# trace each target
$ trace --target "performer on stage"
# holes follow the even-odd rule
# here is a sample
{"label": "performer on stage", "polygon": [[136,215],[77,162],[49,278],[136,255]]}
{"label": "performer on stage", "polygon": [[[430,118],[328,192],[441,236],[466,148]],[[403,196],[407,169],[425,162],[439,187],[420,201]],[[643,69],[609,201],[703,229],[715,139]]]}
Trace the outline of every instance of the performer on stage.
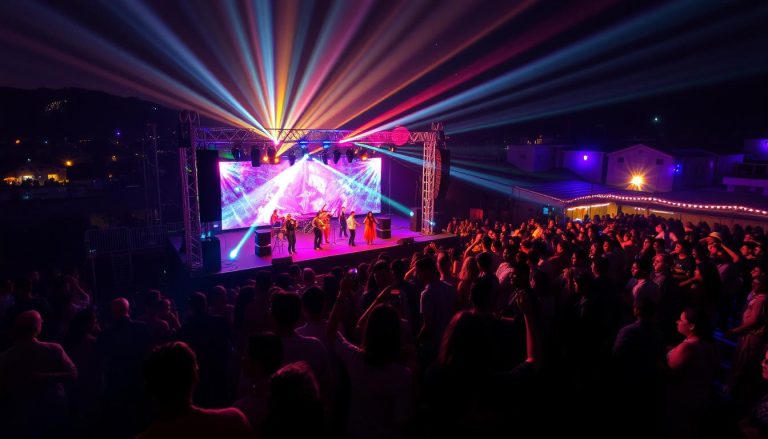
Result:
{"label": "performer on stage", "polygon": [[321,217],[324,224],[323,235],[326,244],[329,244],[330,231],[331,227],[331,223],[330,212],[326,211],[327,204],[321,208],[322,215]]}
{"label": "performer on stage", "polygon": [[270,218],[270,223],[268,224],[272,227],[274,227],[277,222],[278,222],[280,218],[278,214],[278,210],[276,209],[274,209],[272,214]]}
{"label": "performer on stage", "polygon": [[287,214],[284,226],[286,234],[288,245],[288,250],[289,254],[296,253],[296,230],[298,226],[297,221],[292,218],[291,214]]}
{"label": "performer on stage", "polygon": [[339,237],[346,237],[347,235],[347,215],[345,212],[345,207],[341,207],[341,209],[338,216],[338,219],[340,227],[340,233]]}
{"label": "performer on stage", "polygon": [[369,211],[364,220],[364,239],[368,245],[372,245],[373,241],[375,238],[375,226],[377,223],[371,211]]}
{"label": "performer on stage", "polygon": [[349,246],[356,246],[355,241],[354,243],[355,238],[356,228],[359,223],[355,220],[355,214],[354,210],[352,210],[346,220],[346,224],[349,230]]}
{"label": "performer on stage", "polygon": [[325,225],[322,216],[322,211],[318,211],[312,222],[314,237],[314,250],[322,249],[321,245],[323,237],[323,230],[325,229]]}

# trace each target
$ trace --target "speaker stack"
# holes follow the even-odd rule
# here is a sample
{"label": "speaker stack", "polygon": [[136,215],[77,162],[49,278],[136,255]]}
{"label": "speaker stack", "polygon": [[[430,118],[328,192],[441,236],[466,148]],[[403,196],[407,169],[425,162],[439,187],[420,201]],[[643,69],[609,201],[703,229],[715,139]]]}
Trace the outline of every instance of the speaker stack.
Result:
{"label": "speaker stack", "polygon": [[255,254],[260,257],[271,256],[271,246],[272,232],[271,227],[267,226],[263,228],[257,228],[254,233],[255,245]]}
{"label": "speaker stack", "polygon": [[387,239],[391,238],[391,217],[382,217],[377,219],[376,236],[380,239]]}
{"label": "speaker stack", "polygon": [[215,273],[221,271],[221,248],[219,239],[215,237],[210,237],[201,241],[203,257],[203,271],[206,273]]}
{"label": "speaker stack", "polygon": [[415,213],[410,218],[410,230],[412,231],[421,232],[422,228],[422,213],[420,207],[415,207],[410,210]]}

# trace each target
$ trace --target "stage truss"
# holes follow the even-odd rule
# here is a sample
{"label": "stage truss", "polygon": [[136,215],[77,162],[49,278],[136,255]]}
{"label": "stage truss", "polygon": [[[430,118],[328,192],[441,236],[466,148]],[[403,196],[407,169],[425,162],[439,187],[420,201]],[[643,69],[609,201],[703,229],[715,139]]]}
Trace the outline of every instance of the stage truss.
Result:
{"label": "stage truss", "polygon": [[308,129],[267,129],[277,141],[265,138],[263,134],[255,129],[200,127],[197,113],[183,110],[180,114],[180,133],[188,129],[190,147],[185,147],[180,140],[179,151],[179,160],[182,184],[184,227],[184,243],[186,250],[186,267],[193,271],[203,269],[202,242],[209,228],[201,224],[199,206],[196,157],[195,149],[216,149],[237,146],[254,145],[263,146],[289,144],[302,142],[321,143],[330,143],[340,148],[353,147],[355,142],[375,145],[404,143],[424,145],[422,172],[421,232],[431,236],[434,225],[434,203],[437,189],[435,180],[437,137],[437,131],[442,129],[442,124],[433,123],[431,131],[409,132],[407,141],[403,142],[404,138],[397,138],[405,132],[383,131],[369,134],[349,142],[343,141],[355,133],[350,130]]}

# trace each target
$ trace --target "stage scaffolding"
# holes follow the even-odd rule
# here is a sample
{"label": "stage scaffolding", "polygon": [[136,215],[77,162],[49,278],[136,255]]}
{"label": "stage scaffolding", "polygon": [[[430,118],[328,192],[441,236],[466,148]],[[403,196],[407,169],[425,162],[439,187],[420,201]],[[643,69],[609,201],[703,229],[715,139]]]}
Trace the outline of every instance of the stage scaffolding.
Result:
{"label": "stage scaffolding", "polygon": [[[199,115],[192,111],[181,111],[180,116],[180,128],[179,161],[183,202],[185,261],[187,268],[193,271],[201,270],[203,266],[202,241],[209,229],[208,225],[201,224],[199,205],[196,154],[196,149],[213,149],[230,148],[236,146],[266,147],[303,142],[332,144],[336,147],[344,149],[354,147],[354,141],[374,145],[395,144],[391,131],[374,132],[348,142],[341,142],[355,133],[350,130],[308,129],[267,129],[275,140],[265,138],[263,133],[254,129],[203,127],[199,126]],[[437,132],[442,130],[442,124],[433,123],[431,131],[409,132],[407,143],[424,145],[422,172],[422,198],[421,202],[422,214],[421,232],[429,235],[433,233],[434,221],[434,203],[436,195],[436,162]]]}

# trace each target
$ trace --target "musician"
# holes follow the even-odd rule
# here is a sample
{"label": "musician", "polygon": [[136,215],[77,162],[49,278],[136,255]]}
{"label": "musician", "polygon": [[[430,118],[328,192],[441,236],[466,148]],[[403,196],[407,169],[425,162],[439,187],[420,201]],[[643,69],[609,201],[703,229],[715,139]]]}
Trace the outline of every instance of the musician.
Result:
{"label": "musician", "polygon": [[354,243],[356,230],[358,223],[355,218],[355,213],[353,209],[349,214],[349,215],[346,221],[347,226],[349,230],[349,246],[356,246],[355,241]]}
{"label": "musician", "polygon": [[276,209],[274,209],[272,214],[270,218],[270,226],[275,227],[276,223],[280,220],[280,218],[278,214],[278,210]]}
{"label": "musician", "polygon": [[323,210],[317,212],[316,216],[313,218],[312,222],[314,237],[314,250],[322,249],[321,245],[323,237],[323,232],[325,228],[325,224],[322,218]]}
{"label": "musician", "polygon": [[296,231],[298,224],[296,220],[292,218],[291,214],[287,214],[284,225],[287,240],[288,244],[288,250],[289,254],[296,253]]}
{"label": "musician", "polygon": [[340,227],[340,233],[339,237],[347,237],[347,216],[345,211],[345,207],[342,206],[339,213],[338,218],[339,223]]}
{"label": "musician", "polygon": [[375,238],[375,227],[378,222],[375,218],[372,212],[369,211],[364,220],[364,239],[368,245],[372,245],[373,241]]}
{"label": "musician", "polygon": [[331,217],[330,212],[326,210],[327,204],[321,208],[322,216],[322,220],[324,224],[323,235],[326,244],[330,243],[329,241],[331,225]]}

